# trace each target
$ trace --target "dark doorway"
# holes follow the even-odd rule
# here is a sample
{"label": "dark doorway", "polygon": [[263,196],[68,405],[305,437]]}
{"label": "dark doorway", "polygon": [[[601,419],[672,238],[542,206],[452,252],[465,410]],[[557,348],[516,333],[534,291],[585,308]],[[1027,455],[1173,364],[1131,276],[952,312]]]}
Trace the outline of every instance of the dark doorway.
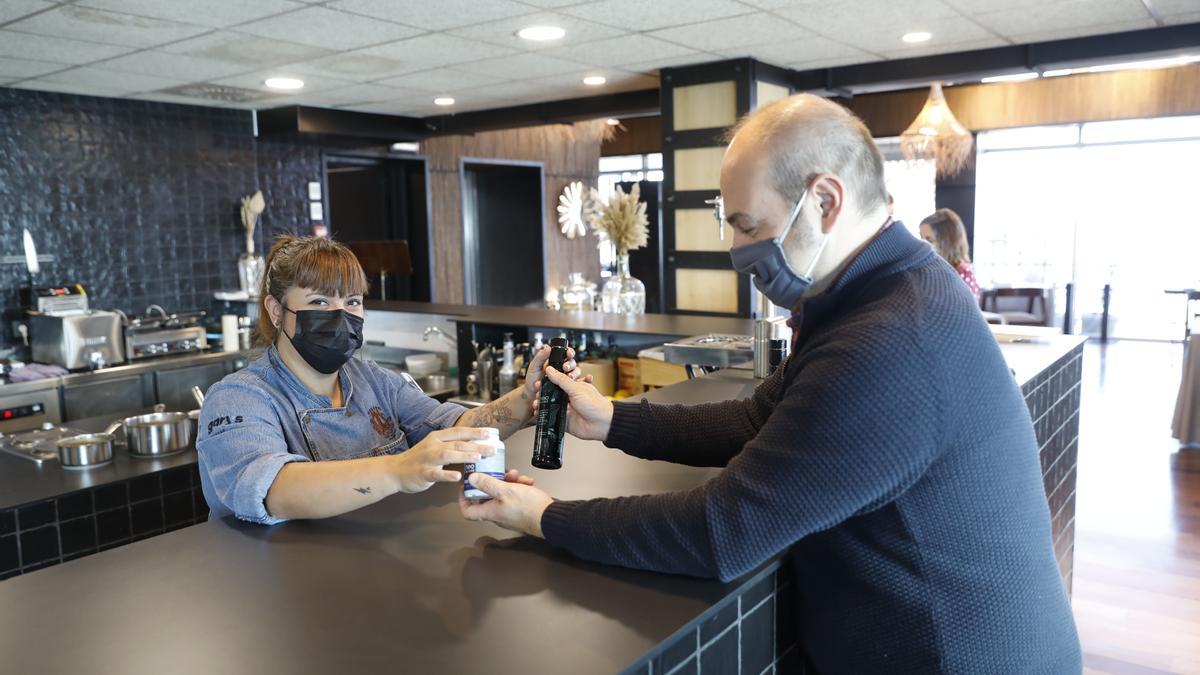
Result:
{"label": "dark doorway", "polygon": [[618,183],[622,190],[629,194],[635,185],[639,186],[640,197],[647,207],[646,211],[648,222],[648,240],[645,247],[630,252],[630,274],[644,283],[646,292],[646,313],[663,313],[665,305],[663,295],[664,291],[662,257],[662,183],[653,181],[623,182]]}
{"label": "dark doorway", "polygon": [[545,267],[543,243],[544,213],[543,176],[541,163],[463,160],[461,177],[464,232],[464,297],[467,304],[526,306],[541,306],[545,287]]}
{"label": "dark doorway", "polygon": [[376,241],[407,241],[413,274],[387,278],[387,288],[382,290],[378,277],[371,278],[370,298],[380,298],[383,290],[389,300],[431,301],[430,248],[425,159],[421,158],[402,159],[342,156],[329,156],[325,158],[328,189],[328,216],[331,236],[345,243]]}

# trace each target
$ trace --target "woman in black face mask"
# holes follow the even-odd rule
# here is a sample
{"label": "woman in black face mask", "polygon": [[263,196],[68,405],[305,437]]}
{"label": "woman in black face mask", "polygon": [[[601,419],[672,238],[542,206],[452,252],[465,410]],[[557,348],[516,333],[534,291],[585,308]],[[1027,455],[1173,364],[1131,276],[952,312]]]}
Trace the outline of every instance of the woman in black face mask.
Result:
{"label": "woman in black face mask", "polygon": [[[197,444],[203,489],[213,518],[233,514],[245,520],[269,524],[289,519],[330,517],[361,507],[398,492],[421,492],[437,482],[459,482],[462,476],[444,466],[472,462],[495,451],[489,446],[471,443],[488,435],[481,427],[497,427],[504,438],[529,423],[535,385],[550,350],[546,349],[532,360],[526,385],[474,411],[430,399],[410,379],[354,357],[363,342],[365,275],[353,253],[343,245],[325,238],[281,236],[269,253],[261,293],[259,333],[267,352],[248,366],[210,388],[201,413]],[[509,480],[530,481],[511,471]],[[568,370],[579,376],[571,360]]]}

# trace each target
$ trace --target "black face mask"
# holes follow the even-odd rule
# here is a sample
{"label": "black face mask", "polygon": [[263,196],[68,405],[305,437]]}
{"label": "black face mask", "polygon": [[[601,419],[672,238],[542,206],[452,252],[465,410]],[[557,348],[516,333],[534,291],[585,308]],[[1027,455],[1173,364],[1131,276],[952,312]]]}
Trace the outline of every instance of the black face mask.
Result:
{"label": "black face mask", "polygon": [[332,374],[338,371],[363,344],[362,328],[364,322],[363,318],[344,310],[313,310],[295,311],[284,308],[296,316],[294,335],[287,337],[299,355],[313,368],[322,374]]}

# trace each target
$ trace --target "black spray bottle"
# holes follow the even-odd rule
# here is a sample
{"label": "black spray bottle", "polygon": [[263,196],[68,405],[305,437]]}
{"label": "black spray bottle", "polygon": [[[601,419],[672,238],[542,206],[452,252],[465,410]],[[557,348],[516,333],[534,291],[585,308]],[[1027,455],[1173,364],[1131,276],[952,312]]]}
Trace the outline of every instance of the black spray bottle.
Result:
{"label": "black spray bottle", "polygon": [[[543,378],[539,396],[532,464],[535,468],[555,470],[562,467],[564,439],[565,441],[568,398],[566,392],[548,378]],[[553,338],[550,342],[551,350],[548,361],[551,367],[561,372],[566,358],[566,340],[562,338]]]}

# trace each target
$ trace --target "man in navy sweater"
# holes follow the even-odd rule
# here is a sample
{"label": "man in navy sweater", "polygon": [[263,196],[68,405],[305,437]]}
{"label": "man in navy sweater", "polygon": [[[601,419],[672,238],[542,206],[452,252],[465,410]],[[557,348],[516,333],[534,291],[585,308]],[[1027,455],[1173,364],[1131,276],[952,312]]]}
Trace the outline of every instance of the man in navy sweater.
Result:
{"label": "man in navy sweater", "polygon": [[570,394],[569,431],[643,458],[725,468],[704,486],[686,492],[573,502],[556,501],[537,488],[473,475],[469,480],[495,498],[479,505],[462,503],[464,515],[541,537],[587,560],[660,571],[732,580],[784,551],[795,569],[801,645],[811,666],[819,673],[1080,673],[1081,655],[1074,620],[1054,556],[1034,431],[1019,390],[967,287],[932,250],[888,218],[881,157],[864,125],[840,106],[811,95],[799,95],[765,106],[739,123],[720,169],[725,221],[734,229],[732,259],[775,304],[792,308],[793,356],[747,400],[684,406],[608,402],[591,387],[549,370],[548,375]]}

